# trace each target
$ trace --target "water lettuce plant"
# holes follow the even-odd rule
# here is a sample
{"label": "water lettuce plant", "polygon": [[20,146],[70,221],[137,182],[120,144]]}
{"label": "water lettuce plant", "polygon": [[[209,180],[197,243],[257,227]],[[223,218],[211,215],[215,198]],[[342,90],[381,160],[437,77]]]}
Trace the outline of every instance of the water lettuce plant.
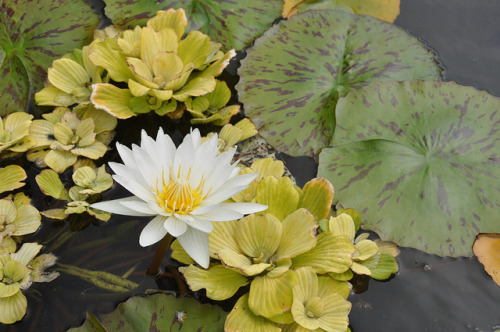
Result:
{"label": "water lettuce plant", "polygon": [[72,176],[74,184],[70,189],[66,189],[58,174],[52,170],[44,170],[36,176],[36,181],[41,190],[45,195],[50,196],[56,199],[67,201],[65,208],[58,208],[42,211],[41,214],[49,218],[62,220],[67,218],[71,214],[79,214],[86,212],[99,220],[106,221],[111,217],[110,213],[91,207],[90,204],[98,200],[100,194],[112,187],[113,183],[111,175],[107,173],[104,165],[98,168],[87,166],[83,166],[76,169]]}
{"label": "water lettuce plant", "polygon": [[12,197],[5,198],[0,200],[0,245],[2,245],[4,238],[14,236],[20,236],[33,233],[38,230],[41,224],[41,216],[38,210],[30,204],[29,199],[24,194],[20,193]]}
{"label": "water lettuce plant", "polygon": [[91,46],[84,46],[81,50],[77,49],[60,59],[55,60],[47,71],[47,76],[48,84],[46,87],[35,94],[35,100],[39,106],[61,106],[68,107],[77,104],[86,104],[90,103],[90,96],[92,91],[91,86],[94,83],[101,83],[110,79],[106,76],[103,77],[104,73],[104,69],[93,64],[89,57]]}
{"label": "water lettuce plant", "polygon": [[16,252],[0,254],[0,323],[7,324],[11,324],[22,319],[26,313],[27,305],[27,300],[22,291],[30,287],[33,282],[49,282],[56,278],[59,274],[56,272],[45,273],[45,268],[52,266],[56,262],[56,257],[51,254],[44,254],[36,257],[43,246],[36,243],[26,243]]}
{"label": "water lettuce plant", "polygon": [[34,162],[40,167],[47,166],[59,173],[64,172],[67,168],[76,164],[78,160],[87,159],[96,160],[104,155],[108,149],[107,147],[114,135],[114,129],[117,124],[116,118],[101,110],[96,109],[91,105],[81,105],[71,110],[65,107],[58,107],[52,112],[41,115],[44,119],[34,120],[30,128],[30,135],[35,139],[37,144],[28,152],[27,157],[29,160]]}
{"label": "water lettuce plant", "polygon": [[3,118],[0,117],[0,156],[5,158],[25,152],[36,144],[36,141],[29,134],[29,130],[33,117],[34,116],[23,112],[14,112]]}
{"label": "water lettuce plant", "polygon": [[96,39],[91,46],[90,60],[96,65],[105,69],[114,82],[124,82],[128,88],[124,89],[110,83],[96,83],[92,85],[91,100],[95,107],[122,119],[152,111],[160,115],[168,114],[176,118],[181,117],[188,104],[190,112],[196,116],[196,121],[213,122],[219,125],[227,123],[232,115],[238,112],[239,106],[223,108],[229,99],[227,86],[223,82],[219,82],[214,78],[219,75],[235,54],[234,49],[224,54],[220,49],[222,44],[212,42],[209,36],[197,31],[191,31],[183,38],[187,25],[186,15],[183,9],[176,10],[170,9],[166,11],[159,11],[155,17],[151,18],[143,28],[136,27],[132,30],[127,30],[113,38],[108,37],[104,40]]}
{"label": "water lettuce plant", "polygon": [[142,231],[138,242],[143,246],[148,246],[162,240],[167,234],[176,237],[186,252],[201,266],[208,267],[209,262],[208,235],[213,229],[212,221],[227,221],[241,218],[245,214],[261,211],[267,207],[261,204],[228,202],[225,201],[246,188],[256,175],[252,174],[239,175],[239,168],[230,162],[237,148],[232,149],[219,154],[217,134],[202,143],[199,130],[195,129],[185,137],[182,143],[176,148],[171,138],[160,128],[155,140],[142,131],[141,146],[133,145],[131,150],[117,142],[117,149],[124,163],[108,163],[114,172],[113,179],[134,195],[120,199],[92,204],[91,207],[108,212],[134,216],[155,216]]}

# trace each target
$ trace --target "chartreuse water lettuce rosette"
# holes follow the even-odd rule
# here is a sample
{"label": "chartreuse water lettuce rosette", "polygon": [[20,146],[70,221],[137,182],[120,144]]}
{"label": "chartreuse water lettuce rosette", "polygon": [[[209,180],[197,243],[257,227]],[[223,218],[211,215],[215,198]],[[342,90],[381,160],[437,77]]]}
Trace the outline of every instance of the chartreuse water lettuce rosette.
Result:
{"label": "chartreuse water lettuce rosette", "polygon": [[79,214],[86,212],[99,220],[106,221],[111,217],[110,213],[106,212],[90,207],[90,204],[97,201],[101,193],[112,187],[113,183],[111,175],[107,173],[104,165],[98,168],[91,166],[82,166],[76,169],[72,176],[74,184],[70,189],[66,189],[58,174],[52,170],[43,170],[40,174],[36,176],[36,181],[43,193],[56,199],[67,201],[65,208],[58,208],[42,211],[41,214],[49,218],[61,220],[67,218],[71,214]]}
{"label": "chartreuse water lettuce rosette", "polygon": [[12,252],[6,252],[2,251],[0,255],[0,323],[7,324],[11,324],[22,319],[26,313],[27,305],[27,300],[22,291],[30,287],[33,282],[50,282],[60,274],[56,272],[45,273],[44,269],[55,264],[56,260],[55,256],[51,254],[44,254],[36,257],[43,246],[36,243],[24,243],[19,250],[15,252],[15,245]]}
{"label": "chartreuse water lettuce rosette", "polygon": [[117,119],[103,111],[96,109],[91,105],[81,105],[70,110],[64,107],[58,107],[52,112],[41,115],[44,119],[34,120],[30,128],[30,134],[37,142],[36,146],[28,152],[27,158],[41,167],[47,166],[59,173],[63,172],[70,166],[78,165],[77,161],[80,161],[88,159],[95,160],[103,156],[108,149],[107,147],[114,135],[114,129],[117,124]]}
{"label": "chartreuse water lettuce rosette", "polygon": [[[160,115],[168,114],[176,118],[180,117],[186,109],[194,116],[193,122],[200,123],[210,122],[217,125],[225,125],[233,115],[239,112],[239,105],[224,107],[229,100],[230,92],[225,83],[214,79],[219,75],[235,54],[234,50],[224,53],[220,50],[221,44],[211,41],[209,36],[195,30],[189,32],[184,36],[187,25],[187,19],[183,9],[159,11],[156,16],[150,19],[145,27],[136,27],[104,40],[97,39],[90,45],[91,50],[88,56],[95,66],[104,68],[113,82],[107,83],[94,82],[90,99],[96,108],[102,109],[115,116],[122,119],[153,111]],[[114,84],[124,82],[127,88],[121,88]]]}
{"label": "chartreuse water lettuce rosette", "polygon": [[29,198],[20,192],[13,197],[4,198],[0,200],[0,246],[2,246],[5,239],[14,236],[20,236],[33,233],[41,226],[41,216],[38,210],[30,204]]}
{"label": "chartreuse water lettuce rosette", "polygon": [[3,118],[0,117],[0,155],[3,157],[7,157],[24,152],[36,144],[36,141],[29,134],[29,130],[33,117],[32,115],[22,112],[15,112]]}
{"label": "chartreuse water lettuce rosette", "polygon": [[9,191],[14,190],[23,186],[24,186],[23,179],[24,181],[27,177],[26,173],[23,168],[17,165],[9,165],[3,168],[0,168],[0,193]]}
{"label": "chartreuse water lettuce rosette", "polygon": [[84,46],[81,50],[77,49],[60,59],[53,61],[52,65],[47,71],[48,86],[41,90],[35,94],[35,99],[38,105],[45,106],[63,106],[67,107],[76,104],[86,104],[90,103],[90,97],[92,90],[91,85],[94,83],[100,83],[108,81],[107,76],[103,77],[104,69],[93,64],[89,57],[91,46]]}
{"label": "chartreuse water lettuce rosette", "polygon": [[214,135],[203,143],[198,128],[191,131],[177,149],[170,137],[160,128],[155,141],[143,131],[140,146],[133,145],[131,150],[117,142],[117,149],[124,164],[111,162],[108,164],[114,172],[113,179],[134,195],[120,199],[92,204],[91,207],[108,212],[134,216],[154,216],[141,233],[139,241],[142,246],[147,246],[159,241],[168,234],[177,238],[184,249],[198,264],[206,268],[209,264],[209,254],[208,235],[214,228],[212,221],[226,221],[239,219],[246,214],[265,210],[265,205],[249,202],[241,203],[225,201],[246,188],[257,174],[240,175],[235,163],[231,164],[236,148],[220,153],[218,146],[218,136]]}

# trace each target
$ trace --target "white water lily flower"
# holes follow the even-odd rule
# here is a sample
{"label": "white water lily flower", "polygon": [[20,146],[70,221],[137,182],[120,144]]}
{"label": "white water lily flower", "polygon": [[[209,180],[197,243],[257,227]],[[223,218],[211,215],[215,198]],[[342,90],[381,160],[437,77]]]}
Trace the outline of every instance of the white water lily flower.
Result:
{"label": "white water lily flower", "polygon": [[209,265],[208,233],[212,231],[212,221],[228,221],[242,218],[246,214],[267,210],[267,206],[255,203],[245,203],[223,202],[248,187],[252,180],[256,177],[256,173],[240,175],[235,163],[231,164],[236,148],[218,154],[218,139],[216,134],[202,144],[200,132],[196,129],[186,136],[177,149],[170,137],[160,128],[156,140],[150,137],[142,130],[141,146],[133,145],[131,150],[117,142],[117,149],[124,164],[110,162],[109,165],[115,173],[114,180],[131,192],[134,196],[105,202],[95,203],[90,207],[113,213],[134,216],[155,216],[146,226],[141,233],[139,241],[142,246],[147,246],[159,241],[168,233],[177,238],[184,249],[196,262],[205,268]]}

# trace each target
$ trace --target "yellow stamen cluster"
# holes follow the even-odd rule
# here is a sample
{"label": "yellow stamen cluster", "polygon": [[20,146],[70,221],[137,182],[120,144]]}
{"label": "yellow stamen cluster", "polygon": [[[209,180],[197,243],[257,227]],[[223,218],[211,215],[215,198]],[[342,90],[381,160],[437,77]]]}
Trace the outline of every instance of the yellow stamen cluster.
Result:
{"label": "yellow stamen cluster", "polygon": [[167,213],[186,214],[194,210],[200,202],[202,202],[207,195],[203,196],[203,190],[204,179],[201,180],[200,183],[196,189],[192,189],[189,181],[191,172],[191,168],[189,171],[186,178],[180,177],[181,173],[181,167],[179,166],[177,178],[174,179],[172,175],[172,171],[170,171],[168,181],[165,181],[164,173],[162,176],[162,182],[160,186],[157,180],[155,192],[157,202]]}

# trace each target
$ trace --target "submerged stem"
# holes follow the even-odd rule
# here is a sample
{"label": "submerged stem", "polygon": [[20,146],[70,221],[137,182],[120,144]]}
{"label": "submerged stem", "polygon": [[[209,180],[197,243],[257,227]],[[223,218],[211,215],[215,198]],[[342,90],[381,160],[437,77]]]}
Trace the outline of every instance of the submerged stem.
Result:
{"label": "submerged stem", "polygon": [[157,248],[153,258],[149,267],[147,270],[147,274],[155,276],[159,273],[159,268],[162,260],[166,252],[170,246],[170,244],[172,240],[172,237],[168,232],[160,242],[158,248]]}

